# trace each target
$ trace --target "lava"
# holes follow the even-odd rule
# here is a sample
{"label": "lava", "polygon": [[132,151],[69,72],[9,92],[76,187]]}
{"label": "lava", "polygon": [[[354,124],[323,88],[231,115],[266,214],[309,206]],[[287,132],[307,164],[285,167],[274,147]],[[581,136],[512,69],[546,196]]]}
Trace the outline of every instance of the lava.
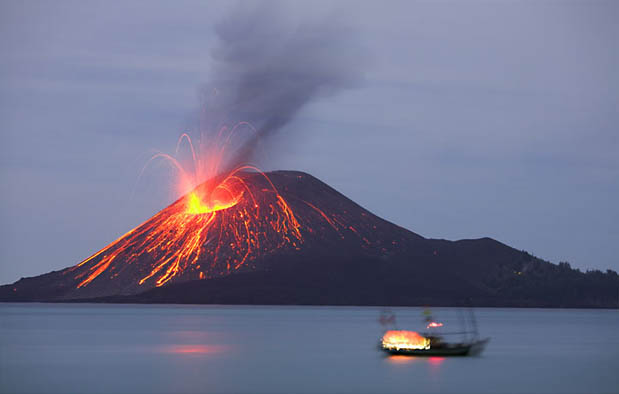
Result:
{"label": "lava", "polygon": [[219,200],[213,200],[209,203],[203,203],[196,193],[190,193],[186,212],[189,214],[201,214],[210,213],[221,210],[227,209],[237,204],[240,197],[235,198],[230,200],[226,202],[222,202]]}
{"label": "lava", "polygon": [[137,285],[161,286],[182,274],[189,278],[204,279],[241,269],[248,260],[273,251],[287,244],[297,249],[303,241],[299,223],[290,207],[267,176],[255,167],[247,165],[237,167],[222,174],[218,172],[225,167],[225,149],[231,143],[236,127],[229,133],[219,132],[219,142],[207,149],[196,149],[187,133],[181,136],[177,148],[184,140],[188,143],[192,158],[191,168],[187,169],[177,158],[164,153],[157,153],[148,162],[161,157],[178,170],[179,175],[177,189],[181,193],[191,190],[173,204],[73,268],[80,271],[75,277],[78,289],[90,284],[104,273],[111,279],[117,278],[135,263],[147,261],[151,269],[142,272]]}

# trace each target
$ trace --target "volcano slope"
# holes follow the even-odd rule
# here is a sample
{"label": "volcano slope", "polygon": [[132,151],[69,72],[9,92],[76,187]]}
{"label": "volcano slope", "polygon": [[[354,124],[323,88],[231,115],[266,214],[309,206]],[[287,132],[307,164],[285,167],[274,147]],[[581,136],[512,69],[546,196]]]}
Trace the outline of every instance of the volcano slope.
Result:
{"label": "volcano slope", "polygon": [[[305,173],[289,171],[277,171],[266,174],[242,172],[213,193],[213,186],[207,182],[161,211],[147,221],[77,265],[31,278],[23,278],[13,284],[0,286],[0,301],[74,301],[164,303],[367,305],[462,305],[470,303],[481,306],[608,307],[616,307],[619,278],[614,271],[583,273],[564,264],[552,264],[488,238],[454,241],[427,239],[375,216],[321,181]],[[208,205],[194,199],[193,193],[213,195],[218,191],[229,194]]]}

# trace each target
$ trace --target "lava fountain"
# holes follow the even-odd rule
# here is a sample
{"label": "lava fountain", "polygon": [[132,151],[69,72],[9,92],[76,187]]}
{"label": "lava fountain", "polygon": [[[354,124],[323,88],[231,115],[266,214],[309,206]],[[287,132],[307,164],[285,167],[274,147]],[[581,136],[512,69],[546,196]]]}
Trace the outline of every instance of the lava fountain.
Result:
{"label": "lava fountain", "polygon": [[150,219],[69,270],[75,277],[77,289],[96,285],[97,279],[106,276],[117,284],[120,291],[135,291],[137,286],[145,288],[157,287],[176,280],[204,279],[228,274],[246,267],[250,261],[266,253],[271,253],[285,245],[298,249],[303,242],[300,225],[291,208],[268,177],[257,168],[249,165],[240,165],[227,170],[226,154],[240,128],[251,130],[251,126],[244,122],[231,129],[222,129],[211,144],[195,146],[187,133],[181,136],[177,145],[176,156],[184,141],[191,151],[191,164],[185,167],[177,157],[164,153],[156,153],[149,161],[161,159],[172,165],[178,172],[177,190],[182,197]]}

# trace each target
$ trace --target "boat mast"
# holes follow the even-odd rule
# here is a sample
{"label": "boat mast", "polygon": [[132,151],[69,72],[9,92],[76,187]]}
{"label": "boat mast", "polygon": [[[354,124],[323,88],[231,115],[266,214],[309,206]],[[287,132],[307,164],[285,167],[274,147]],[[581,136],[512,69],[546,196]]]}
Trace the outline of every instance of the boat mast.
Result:
{"label": "boat mast", "polygon": [[469,312],[471,320],[471,324],[473,329],[474,340],[477,340],[479,337],[476,319],[474,312],[472,307],[469,307]]}

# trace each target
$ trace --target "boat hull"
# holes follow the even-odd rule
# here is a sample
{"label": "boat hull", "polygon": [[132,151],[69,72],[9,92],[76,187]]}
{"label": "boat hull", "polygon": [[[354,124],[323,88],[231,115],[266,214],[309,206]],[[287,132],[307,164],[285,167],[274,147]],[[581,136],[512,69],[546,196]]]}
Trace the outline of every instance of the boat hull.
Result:
{"label": "boat hull", "polygon": [[391,355],[429,356],[471,356],[480,354],[483,350],[490,339],[488,338],[482,340],[476,341],[470,343],[453,345],[448,345],[427,349],[402,349],[386,348],[381,346],[382,350]]}

